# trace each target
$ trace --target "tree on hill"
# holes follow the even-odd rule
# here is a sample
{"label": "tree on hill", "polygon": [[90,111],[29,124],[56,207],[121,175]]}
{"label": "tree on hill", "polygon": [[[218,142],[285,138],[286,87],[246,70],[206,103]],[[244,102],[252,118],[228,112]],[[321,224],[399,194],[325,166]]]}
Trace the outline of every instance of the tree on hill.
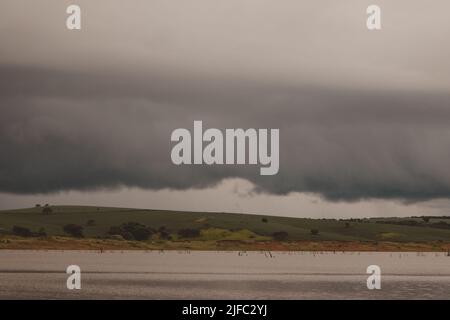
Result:
{"label": "tree on hill", "polygon": [[318,235],[319,234],[319,230],[317,229],[311,229],[310,231],[312,235]]}
{"label": "tree on hill", "polygon": [[22,237],[29,237],[33,236],[33,232],[31,232],[31,230],[25,227],[15,226],[14,225],[12,230],[14,235],[16,235]]}
{"label": "tree on hill", "polygon": [[38,232],[37,235],[41,237],[46,237],[47,235],[45,228],[41,227]]}
{"label": "tree on hill", "polygon": [[281,241],[286,241],[288,238],[288,233],[284,231],[277,231],[279,232],[274,232],[272,235],[274,239],[274,240]]}
{"label": "tree on hill", "polygon": [[52,211],[51,207],[47,204],[43,207],[42,212],[44,214],[51,214],[52,212]]}
{"label": "tree on hill", "polygon": [[29,228],[18,226],[13,226],[12,231],[14,235],[22,237],[43,237],[47,236],[45,229],[41,227],[38,232],[34,232],[29,229]]}
{"label": "tree on hill", "polygon": [[164,230],[162,231],[160,231],[159,234],[159,238],[163,240],[170,240],[172,239],[169,232],[168,232]]}
{"label": "tree on hill", "polygon": [[135,222],[127,222],[119,226],[115,226],[111,227],[108,233],[110,235],[121,235],[124,239],[128,240],[132,240],[143,241],[148,240],[154,232],[151,228],[145,226],[145,225]]}
{"label": "tree on hill", "polygon": [[79,225],[73,224],[68,224],[63,227],[63,231],[68,234],[74,237],[79,238],[83,238],[83,227]]}
{"label": "tree on hill", "polygon": [[196,229],[182,229],[178,231],[178,235],[183,238],[191,238],[198,237],[200,234],[200,230]]}

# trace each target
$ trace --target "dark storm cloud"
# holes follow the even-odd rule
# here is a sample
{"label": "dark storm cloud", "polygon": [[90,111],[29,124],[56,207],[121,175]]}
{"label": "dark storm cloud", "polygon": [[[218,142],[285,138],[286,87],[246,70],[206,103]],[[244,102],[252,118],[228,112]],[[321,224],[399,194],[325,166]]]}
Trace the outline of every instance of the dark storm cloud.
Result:
{"label": "dark storm cloud", "polygon": [[[20,194],[133,186],[151,189],[183,189],[209,187],[228,177],[241,177],[252,181],[259,191],[277,194],[293,192],[314,192],[333,200],[352,200],[364,198],[396,198],[414,201],[450,196],[450,63],[448,1],[438,0],[433,7],[423,0],[379,1],[385,18],[382,32],[369,33],[365,27],[365,10],[370,1],[349,0],[345,2],[284,0],[282,4],[259,0],[218,2],[207,0],[193,0],[182,4],[178,1],[79,1],[83,14],[83,30],[71,32],[64,27],[65,6],[63,2],[39,0],[39,13],[23,9],[29,2],[21,0],[4,0],[0,5],[0,37],[3,41],[0,56],[0,191]],[[192,128],[194,120],[202,120],[205,128],[280,128],[280,172],[274,176],[259,176],[259,166],[174,166],[170,158],[170,133],[177,128]]]}
{"label": "dark storm cloud", "polygon": [[[212,185],[227,177],[239,176],[254,182],[261,191],[282,194],[294,191],[319,193],[330,199],[387,198],[424,199],[450,196],[450,175],[447,165],[450,159],[450,96],[443,94],[367,90],[331,89],[307,86],[296,87],[254,82],[248,83],[235,79],[185,81],[181,79],[153,76],[145,82],[133,77],[111,78],[96,74],[73,74],[52,70],[0,67],[1,101],[2,110],[1,127],[0,190],[5,192],[36,193],[75,189],[93,189],[126,185],[154,189],[204,187]],[[195,119],[203,119],[205,127],[229,128],[237,127],[280,128],[280,172],[277,176],[261,177],[256,167],[174,166],[170,159],[170,132],[177,127],[191,128]]]}

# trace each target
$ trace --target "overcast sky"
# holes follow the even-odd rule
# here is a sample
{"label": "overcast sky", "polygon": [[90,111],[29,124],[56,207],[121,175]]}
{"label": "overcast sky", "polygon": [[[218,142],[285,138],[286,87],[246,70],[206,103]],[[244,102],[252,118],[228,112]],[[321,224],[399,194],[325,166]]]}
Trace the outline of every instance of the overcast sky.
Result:
{"label": "overcast sky", "polygon": [[[196,210],[252,212],[313,217],[447,214],[450,195],[450,28],[448,0],[399,0],[395,1],[335,0],[302,1],[298,0],[194,0],[186,1],[164,0],[115,0],[77,1],[82,10],[82,31],[70,31],[65,28],[66,8],[73,1],[39,0],[2,0],[0,4],[0,208],[24,207],[39,202]],[[259,176],[259,166],[174,166],[170,158],[170,133],[177,128],[192,128],[194,120],[202,120],[204,128],[280,128],[280,172],[274,176]],[[382,31],[368,31],[366,27],[366,7],[375,2],[382,11]]]}

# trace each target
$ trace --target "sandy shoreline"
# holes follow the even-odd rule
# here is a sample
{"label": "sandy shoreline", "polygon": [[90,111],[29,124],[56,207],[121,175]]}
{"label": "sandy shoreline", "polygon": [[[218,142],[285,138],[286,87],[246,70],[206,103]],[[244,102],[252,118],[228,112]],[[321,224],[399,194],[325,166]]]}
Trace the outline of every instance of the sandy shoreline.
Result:
{"label": "sandy shoreline", "polygon": [[24,250],[28,249],[33,250],[208,250],[231,251],[235,250],[240,251],[346,251],[375,252],[450,252],[450,243],[442,242],[420,243],[404,242],[406,243],[379,241],[381,242],[367,241],[291,241],[287,242],[271,241],[182,241],[178,242],[174,241],[150,241],[146,242],[105,239],[79,239],[64,237],[30,238],[9,237],[2,237],[0,240],[0,250],[4,249],[17,250]]}

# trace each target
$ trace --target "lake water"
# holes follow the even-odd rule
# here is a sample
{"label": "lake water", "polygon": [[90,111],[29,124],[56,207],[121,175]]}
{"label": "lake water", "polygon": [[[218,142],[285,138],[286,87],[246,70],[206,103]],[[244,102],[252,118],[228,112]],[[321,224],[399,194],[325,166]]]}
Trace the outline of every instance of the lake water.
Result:
{"label": "lake water", "polygon": [[[386,253],[280,252],[239,252],[137,251],[98,252],[94,251],[25,251],[5,250],[0,252],[0,299],[56,299],[60,298],[107,299],[450,299],[450,257],[443,253]],[[67,275],[65,271],[68,265],[78,265],[81,269],[81,290],[68,290],[66,286]],[[381,269],[381,290],[368,290],[366,283],[367,277],[366,270],[369,265],[378,265]]]}

